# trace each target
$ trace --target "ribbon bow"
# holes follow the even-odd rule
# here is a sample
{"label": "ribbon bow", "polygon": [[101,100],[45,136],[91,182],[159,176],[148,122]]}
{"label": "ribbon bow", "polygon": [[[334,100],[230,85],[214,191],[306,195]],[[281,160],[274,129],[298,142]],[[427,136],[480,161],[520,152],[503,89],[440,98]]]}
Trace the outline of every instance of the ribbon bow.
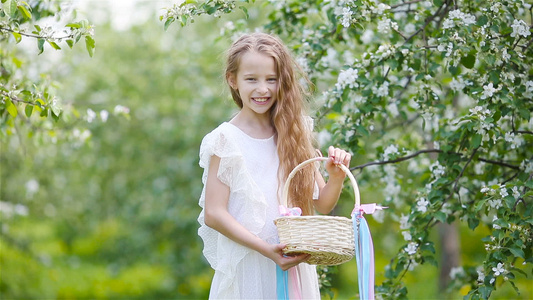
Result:
{"label": "ribbon bow", "polygon": [[355,253],[359,277],[358,278],[360,300],[374,300],[374,268],[374,255],[373,244],[370,231],[367,223],[363,215],[365,214],[372,214],[378,210],[382,210],[386,208],[373,203],[371,204],[355,205],[354,209],[352,212],[352,218],[354,230]]}
{"label": "ribbon bow", "polygon": [[279,212],[281,216],[301,216],[302,212],[302,210],[298,207],[288,208],[282,205],[280,205],[279,208]]}

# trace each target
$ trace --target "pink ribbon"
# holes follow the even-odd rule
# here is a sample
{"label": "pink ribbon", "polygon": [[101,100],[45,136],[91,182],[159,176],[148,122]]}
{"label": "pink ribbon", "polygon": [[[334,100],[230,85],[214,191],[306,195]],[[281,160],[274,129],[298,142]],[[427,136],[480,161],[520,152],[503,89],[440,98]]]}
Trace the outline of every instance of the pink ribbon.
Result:
{"label": "pink ribbon", "polygon": [[373,203],[369,204],[355,205],[353,212],[352,210],[352,215],[354,214],[363,213],[368,214],[372,214],[376,211],[378,210],[382,210],[387,208],[389,207],[385,207],[375,204],[377,203]]}
{"label": "pink ribbon", "polygon": [[282,205],[280,205],[279,208],[279,212],[281,216],[301,216],[302,212],[302,211],[299,207],[289,208],[286,207]]}

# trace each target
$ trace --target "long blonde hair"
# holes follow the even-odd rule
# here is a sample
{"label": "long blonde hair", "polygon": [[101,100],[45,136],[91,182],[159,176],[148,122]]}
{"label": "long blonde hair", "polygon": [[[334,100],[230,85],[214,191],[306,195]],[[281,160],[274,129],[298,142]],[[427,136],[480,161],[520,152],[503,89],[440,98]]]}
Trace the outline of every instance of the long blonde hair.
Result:
{"label": "long blonde hair", "polygon": [[[279,38],[265,33],[253,33],[244,35],[235,41],[228,51],[226,68],[225,72],[227,81],[231,74],[237,74],[241,57],[250,50],[272,57],[275,63],[279,87],[278,86],[277,100],[272,107],[270,115],[272,124],[276,132],[277,150],[280,161],[278,172],[278,180],[284,183],[288,175],[298,164],[314,156],[315,152],[312,138],[311,127],[304,118],[305,112],[305,91],[299,80],[300,78],[307,79],[292,57],[288,49]],[[313,215],[312,195],[315,183],[314,168],[306,167],[299,171],[291,181],[289,189],[289,205],[300,207],[305,215]],[[230,87],[231,94],[235,103],[242,109],[243,103],[237,90]]]}

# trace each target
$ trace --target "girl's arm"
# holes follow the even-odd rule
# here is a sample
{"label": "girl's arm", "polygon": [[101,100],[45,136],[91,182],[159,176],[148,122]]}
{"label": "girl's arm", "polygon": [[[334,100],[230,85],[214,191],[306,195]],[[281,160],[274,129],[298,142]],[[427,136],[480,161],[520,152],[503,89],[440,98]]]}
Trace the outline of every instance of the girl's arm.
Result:
{"label": "girl's arm", "polygon": [[253,234],[243,226],[229,213],[227,208],[230,192],[230,188],[219,180],[217,176],[220,163],[220,158],[213,155],[211,158],[206,183],[205,206],[204,210],[205,216],[204,220],[206,225],[214,229],[234,241],[242,245],[254,250],[271,259],[284,270],[286,270],[306,260],[309,255],[290,256],[290,257],[283,256],[282,249],[286,246],[282,244],[273,245],[269,244]]}
{"label": "girl's arm", "polygon": [[328,157],[330,158],[326,163],[326,169],[329,174],[329,179],[326,184],[318,169],[316,172],[316,178],[319,188],[319,198],[314,203],[315,209],[322,214],[328,214],[335,206],[339,198],[342,188],[344,180],[346,175],[343,170],[335,165],[343,164],[348,167],[352,156],[344,150],[330,146],[328,150]]}

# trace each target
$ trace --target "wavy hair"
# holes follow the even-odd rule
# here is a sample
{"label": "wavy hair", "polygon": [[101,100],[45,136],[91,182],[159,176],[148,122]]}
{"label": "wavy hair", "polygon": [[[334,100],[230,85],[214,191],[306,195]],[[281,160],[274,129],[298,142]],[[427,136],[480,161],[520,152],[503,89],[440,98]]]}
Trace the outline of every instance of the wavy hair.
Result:
{"label": "wavy hair", "polygon": [[[276,133],[277,150],[280,161],[278,172],[278,180],[281,186],[285,181],[291,171],[300,163],[317,155],[313,146],[312,129],[305,116],[305,98],[306,92],[299,80],[303,79],[309,81],[294,60],[288,49],[278,37],[264,33],[254,33],[243,35],[235,41],[229,49],[227,55],[227,61],[225,73],[227,82],[230,74],[237,75],[241,57],[250,50],[272,57],[275,62],[278,84],[277,100],[273,105],[270,112],[271,122]],[[305,167],[297,173],[292,180],[289,189],[289,204],[301,208],[305,216],[314,214],[312,199],[315,184],[314,167]],[[243,103],[237,90],[233,89],[230,84],[230,89],[233,100],[242,109]]]}

